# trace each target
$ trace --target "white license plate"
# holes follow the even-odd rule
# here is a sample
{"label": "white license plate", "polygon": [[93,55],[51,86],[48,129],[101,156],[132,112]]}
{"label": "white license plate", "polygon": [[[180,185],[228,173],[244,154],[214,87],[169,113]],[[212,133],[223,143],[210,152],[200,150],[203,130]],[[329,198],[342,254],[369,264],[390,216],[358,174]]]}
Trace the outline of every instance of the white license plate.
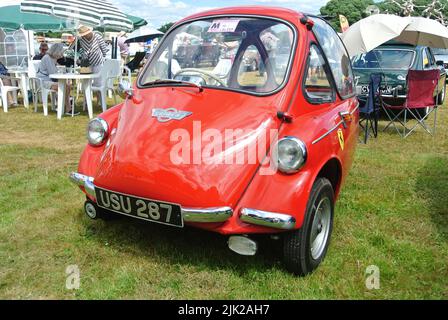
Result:
{"label": "white license plate", "polygon": [[[361,85],[356,87],[357,91],[356,89],[358,95],[368,95],[370,90],[369,89],[369,85]],[[383,86],[379,89],[381,90],[381,94],[388,94],[388,95],[392,93],[392,87],[390,86]]]}
{"label": "white license plate", "polygon": [[97,205],[101,208],[124,215],[152,222],[178,227],[182,228],[184,226],[181,208],[179,205],[175,204],[137,197],[95,187],[95,191],[97,201]]}

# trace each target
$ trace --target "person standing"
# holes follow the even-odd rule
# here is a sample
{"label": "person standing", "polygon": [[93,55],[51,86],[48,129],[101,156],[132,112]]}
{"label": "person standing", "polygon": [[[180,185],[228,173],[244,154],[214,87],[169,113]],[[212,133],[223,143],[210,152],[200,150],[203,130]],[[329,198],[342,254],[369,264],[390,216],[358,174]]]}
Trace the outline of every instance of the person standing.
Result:
{"label": "person standing", "polygon": [[[108,47],[106,43],[100,34],[94,33],[92,28],[85,26],[80,26],[78,30],[78,34],[80,38],[80,46],[86,58],[87,58],[94,73],[100,73],[101,69],[103,65],[108,51]],[[94,81],[94,86],[101,86],[101,78],[96,78]]]}
{"label": "person standing", "polygon": [[120,50],[120,54],[121,58],[122,66],[127,64],[128,62],[129,55],[130,51],[129,50],[129,44],[125,43],[126,39],[127,41],[126,32],[123,31],[119,33],[117,40],[117,44]]}
{"label": "person standing", "polygon": [[39,48],[39,54],[35,55],[33,58],[33,60],[38,61],[38,60],[42,60],[42,58],[46,55],[48,50],[49,50],[48,44],[45,42],[41,42]]}

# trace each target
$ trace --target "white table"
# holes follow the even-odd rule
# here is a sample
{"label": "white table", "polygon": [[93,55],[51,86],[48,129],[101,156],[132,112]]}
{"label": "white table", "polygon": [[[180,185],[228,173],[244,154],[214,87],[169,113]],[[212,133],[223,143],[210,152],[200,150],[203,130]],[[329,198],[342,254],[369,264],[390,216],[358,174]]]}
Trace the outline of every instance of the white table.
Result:
{"label": "white table", "polygon": [[49,77],[52,79],[58,80],[58,99],[57,118],[61,120],[63,112],[65,99],[65,92],[66,82],[69,80],[79,80],[81,81],[87,106],[89,117],[91,120],[93,117],[92,94],[92,80],[100,77],[100,74],[86,74],[66,73],[61,74],[51,74]]}
{"label": "white table", "polygon": [[28,84],[27,86],[28,81],[27,77],[28,73],[28,70],[20,68],[11,68],[7,70],[9,74],[13,75],[13,77],[20,79],[20,85],[19,83],[20,90],[21,90],[25,108],[29,109],[28,88]]}

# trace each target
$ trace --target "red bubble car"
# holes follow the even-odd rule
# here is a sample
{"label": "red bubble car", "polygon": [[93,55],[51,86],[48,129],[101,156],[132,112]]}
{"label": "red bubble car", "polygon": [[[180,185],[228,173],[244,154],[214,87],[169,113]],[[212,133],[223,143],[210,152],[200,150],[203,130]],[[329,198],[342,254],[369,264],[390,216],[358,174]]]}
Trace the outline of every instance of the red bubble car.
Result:
{"label": "red bubble car", "polygon": [[[257,235],[269,235],[282,241],[284,262],[288,270],[301,276],[313,272],[326,255],[332,232],[335,202],[351,165],[358,138],[358,103],[354,93],[353,75],[346,49],[335,31],[323,19],[286,9],[265,7],[232,7],[196,14],[180,21],[166,34],[133,85],[124,83],[120,85],[125,101],[102,114],[88,124],[88,143],[82,155],[78,171],[71,174],[71,179],[86,194],[85,211],[91,219],[104,218],[117,214],[179,228],[191,226],[227,235],[230,250],[245,255],[254,255],[258,249]],[[180,49],[193,45],[197,47],[204,46],[216,53],[217,59],[191,55]],[[256,68],[248,67],[248,60],[257,61]],[[196,50],[199,56],[208,50]],[[194,63],[193,59],[208,63]]]}

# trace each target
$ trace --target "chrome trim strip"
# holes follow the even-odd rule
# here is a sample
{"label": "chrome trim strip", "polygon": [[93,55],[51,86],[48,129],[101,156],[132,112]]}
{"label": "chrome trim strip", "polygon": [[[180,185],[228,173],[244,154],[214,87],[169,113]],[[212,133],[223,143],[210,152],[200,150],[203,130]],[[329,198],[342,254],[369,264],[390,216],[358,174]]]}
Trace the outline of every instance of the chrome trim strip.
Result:
{"label": "chrome trim strip", "polygon": [[182,208],[182,212],[183,218],[185,222],[196,222],[203,223],[220,222],[224,222],[228,220],[233,214],[232,208],[228,207],[217,207],[215,208]]}
{"label": "chrome trim strip", "polygon": [[[340,125],[345,123],[344,119],[343,121],[342,119],[340,122],[333,127],[327,132],[323,135],[311,143],[313,144],[313,145],[319,142],[328,136],[340,126]],[[350,114],[351,115],[352,115],[358,110],[360,105],[358,101],[358,103],[357,105]]]}
{"label": "chrome trim strip", "polygon": [[319,138],[312,142],[313,145],[319,142],[325,138],[338,128],[340,125],[344,123],[344,121],[342,120],[338,123],[331,129]]}
{"label": "chrome trim strip", "polygon": [[289,215],[285,214],[263,211],[255,209],[243,208],[241,211],[241,215],[240,217],[241,221],[248,223],[267,227],[280,229],[287,230],[291,230],[295,228],[296,220],[295,218]]}
{"label": "chrome trim strip", "polygon": [[[185,208],[181,207],[181,210],[184,222],[214,223],[219,223],[227,221],[233,214],[232,208],[228,207],[197,208]],[[78,186],[83,187],[88,195],[93,196],[91,197],[96,198],[94,180],[94,178],[88,176],[73,172],[69,177],[72,182]]]}

